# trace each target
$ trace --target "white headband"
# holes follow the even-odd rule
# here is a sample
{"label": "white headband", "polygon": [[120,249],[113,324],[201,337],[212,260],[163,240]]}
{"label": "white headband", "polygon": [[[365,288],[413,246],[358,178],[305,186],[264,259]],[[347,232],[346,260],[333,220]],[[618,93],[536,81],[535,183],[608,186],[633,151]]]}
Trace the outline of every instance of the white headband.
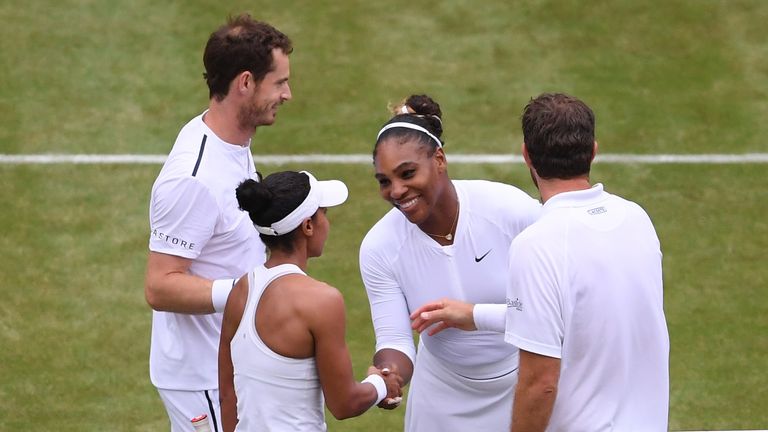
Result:
{"label": "white headband", "polygon": [[377,141],[383,133],[387,130],[398,127],[406,128],[419,131],[427,135],[437,143],[438,147],[442,148],[442,142],[425,128],[415,124],[406,122],[394,122],[384,126],[379,132],[377,136]]}
{"label": "white headband", "polygon": [[348,190],[345,184],[338,180],[319,181],[310,173],[306,171],[300,171],[309,177],[310,185],[310,189],[308,195],[299,206],[281,220],[273,223],[269,226],[263,226],[255,225],[256,230],[262,234],[273,236],[277,236],[287,234],[297,228],[305,219],[309,218],[315,214],[319,208],[336,206],[345,202],[348,196]]}

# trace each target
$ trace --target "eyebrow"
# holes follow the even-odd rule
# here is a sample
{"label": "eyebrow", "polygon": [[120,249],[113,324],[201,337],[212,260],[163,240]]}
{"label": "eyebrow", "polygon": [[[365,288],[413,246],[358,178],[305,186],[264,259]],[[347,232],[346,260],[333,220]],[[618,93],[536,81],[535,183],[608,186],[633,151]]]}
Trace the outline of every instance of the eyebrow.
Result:
{"label": "eyebrow", "polygon": [[[414,165],[417,163],[414,161],[409,161],[411,160],[407,161],[404,161],[394,168],[393,172],[398,172],[406,168],[410,165]],[[382,177],[386,177],[386,175],[382,173],[377,172],[374,176],[376,178]]]}

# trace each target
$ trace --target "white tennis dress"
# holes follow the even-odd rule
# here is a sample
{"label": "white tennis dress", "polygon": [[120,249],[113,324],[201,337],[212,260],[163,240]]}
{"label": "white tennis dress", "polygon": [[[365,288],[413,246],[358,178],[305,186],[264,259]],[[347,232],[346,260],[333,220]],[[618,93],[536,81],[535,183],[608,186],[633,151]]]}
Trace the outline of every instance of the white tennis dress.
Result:
{"label": "white tennis dress", "polygon": [[405,430],[414,432],[479,431],[496,431],[508,428],[515,386],[517,381],[518,349],[503,342],[504,334],[487,331],[467,332],[455,329],[447,329],[432,337],[422,333],[418,355],[415,350],[409,316],[411,312],[425,303],[447,297],[474,303],[504,303],[508,273],[508,252],[513,238],[537,219],[541,206],[537,201],[513,186],[481,180],[453,180],[461,207],[454,242],[448,246],[441,246],[411,222],[397,209],[391,210],[370,230],[363,242],[360,253],[360,267],[370,303],[377,344],[375,350],[395,349],[409,356],[414,363],[414,370],[407,401]]}
{"label": "white tennis dress", "polygon": [[305,274],[294,264],[283,264],[269,269],[263,266],[258,267],[248,274],[249,288],[247,303],[239,326],[231,342],[231,355],[234,371],[234,385],[237,396],[237,406],[238,420],[236,431],[326,431],[324,412],[324,400],[314,357],[302,359],[289,358],[274,352],[261,340],[255,326],[255,315],[259,301],[266,287],[277,278],[289,274]]}

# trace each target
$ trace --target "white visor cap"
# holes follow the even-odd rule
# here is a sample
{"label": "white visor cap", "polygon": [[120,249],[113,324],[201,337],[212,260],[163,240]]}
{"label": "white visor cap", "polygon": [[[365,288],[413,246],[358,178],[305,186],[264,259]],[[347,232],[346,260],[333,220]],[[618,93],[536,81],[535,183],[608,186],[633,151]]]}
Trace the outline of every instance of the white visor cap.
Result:
{"label": "white visor cap", "polygon": [[300,171],[309,177],[310,189],[308,195],[300,205],[290,213],[282,219],[273,223],[269,226],[255,226],[258,232],[262,234],[276,236],[287,234],[297,228],[304,220],[313,216],[319,208],[324,208],[336,206],[345,202],[348,196],[348,188],[342,181],[336,180],[331,180],[319,181],[310,173],[306,171]]}

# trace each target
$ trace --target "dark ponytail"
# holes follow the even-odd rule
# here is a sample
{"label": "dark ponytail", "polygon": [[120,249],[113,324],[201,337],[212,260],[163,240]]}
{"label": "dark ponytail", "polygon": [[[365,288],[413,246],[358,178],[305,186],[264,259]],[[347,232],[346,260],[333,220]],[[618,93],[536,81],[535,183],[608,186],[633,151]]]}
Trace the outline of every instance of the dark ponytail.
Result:
{"label": "dark ponytail", "polygon": [[[268,226],[282,219],[298,207],[308,195],[310,187],[309,178],[306,174],[293,171],[283,171],[268,175],[260,182],[250,179],[244,181],[236,188],[236,196],[240,209],[248,212],[251,220],[255,225]],[[295,230],[284,235],[274,236],[259,234],[262,240],[269,249],[281,249],[289,252],[293,250],[293,241]]]}

